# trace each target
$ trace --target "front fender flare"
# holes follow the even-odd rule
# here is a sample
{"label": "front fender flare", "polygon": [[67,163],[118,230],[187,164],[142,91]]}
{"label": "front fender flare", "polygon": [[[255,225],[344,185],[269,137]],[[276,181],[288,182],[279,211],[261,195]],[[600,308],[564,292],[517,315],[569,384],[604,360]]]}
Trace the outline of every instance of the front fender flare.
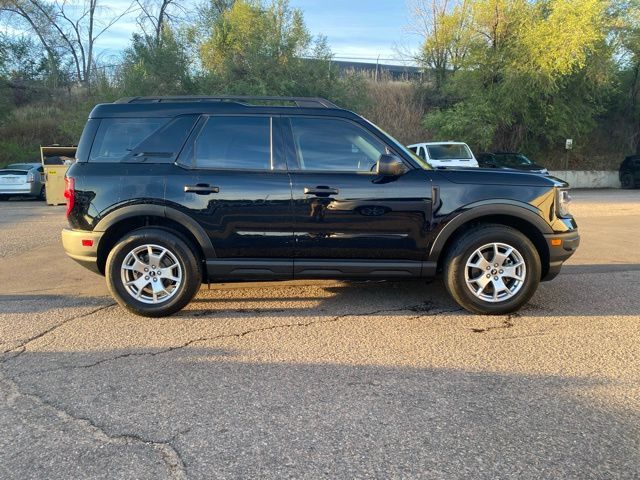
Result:
{"label": "front fender flare", "polygon": [[554,233],[551,227],[543,218],[540,211],[530,205],[518,202],[509,203],[499,202],[483,202],[480,204],[471,204],[464,207],[457,215],[447,222],[437,235],[430,250],[428,257],[429,261],[438,261],[441,254],[446,243],[459,227],[470,222],[486,217],[498,215],[503,215],[516,217],[533,225],[543,234],[552,234]]}

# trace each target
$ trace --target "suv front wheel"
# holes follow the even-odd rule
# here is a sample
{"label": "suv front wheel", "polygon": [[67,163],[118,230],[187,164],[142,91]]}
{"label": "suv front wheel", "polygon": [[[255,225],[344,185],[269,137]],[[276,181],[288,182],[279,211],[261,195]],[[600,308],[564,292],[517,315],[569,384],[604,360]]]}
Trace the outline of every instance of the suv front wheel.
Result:
{"label": "suv front wheel", "polygon": [[499,315],[516,311],[532,297],[538,287],[541,276],[541,264],[538,252],[529,239],[518,230],[502,225],[484,225],[473,228],[460,236],[446,258],[444,266],[444,278],[447,289],[456,302],[471,313]]}
{"label": "suv front wheel", "polygon": [[108,286],[111,293],[120,305],[136,314],[151,317],[160,317],[170,315],[180,310],[189,303],[199,289],[202,282],[202,272],[201,265],[191,247],[184,240],[170,232],[155,228],[144,228],[133,231],[118,242],[108,255],[105,272]]}

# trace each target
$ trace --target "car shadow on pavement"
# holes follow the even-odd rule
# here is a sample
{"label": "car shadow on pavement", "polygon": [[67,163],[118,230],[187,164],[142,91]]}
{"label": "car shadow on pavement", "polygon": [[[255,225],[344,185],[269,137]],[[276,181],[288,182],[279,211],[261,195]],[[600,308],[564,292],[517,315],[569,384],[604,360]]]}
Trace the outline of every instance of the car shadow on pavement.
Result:
{"label": "car shadow on pavement", "polygon": [[[205,286],[184,310],[176,314],[175,318],[243,318],[260,316],[283,317],[330,317],[338,315],[381,315],[393,312],[410,314],[414,312],[450,314],[472,316],[459,308],[448,295],[441,280],[428,281],[423,280],[358,282],[312,283],[303,285],[280,283],[241,284],[209,289]],[[530,302],[521,309],[518,315],[535,317],[637,315],[637,278],[640,265],[636,264],[566,265],[559,276],[551,282],[543,282]],[[100,307],[114,302],[110,297],[29,293],[0,295],[0,313],[36,313],[76,307]]]}
{"label": "car shadow on pavement", "polygon": [[257,286],[247,287],[239,284],[237,288],[211,289],[203,288],[191,304],[176,315],[182,318],[195,317],[260,317],[331,317],[343,315],[382,315],[394,312],[403,313],[438,311],[458,311],[459,307],[455,305],[439,282],[428,283],[420,280],[397,282],[341,282],[330,285],[326,283],[298,285],[293,284],[263,283]]}
{"label": "car shadow on pavement", "polygon": [[640,264],[592,264],[574,265],[564,265],[560,274],[607,273],[640,271]]}
{"label": "car shadow on pavement", "polygon": [[[379,311],[384,314],[394,311],[435,313],[474,316],[459,308],[449,295],[440,279],[429,282],[418,280],[379,282],[346,282],[328,286],[310,287],[301,292],[296,285],[278,286],[274,293],[268,284],[262,284],[259,288],[237,287],[243,289],[242,295],[235,295],[232,290],[202,289],[191,306],[178,315],[186,317],[190,316],[205,317],[246,315],[295,316],[301,317],[346,314],[361,315]],[[536,294],[516,315],[524,317],[548,317],[638,315],[636,290],[640,265],[633,264],[623,265],[569,265],[553,281],[541,283]],[[493,317],[475,316],[480,319],[489,319]]]}
{"label": "car shadow on pavement", "polygon": [[[0,449],[0,477],[28,478],[55,469],[105,476],[121,467],[123,460],[106,447],[111,439],[126,438],[129,450],[147,445],[149,455],[163,461],[152,445],[166,444],[178,454],[178,467],[190,478],[477,478],[638,478],[640,461],[640,415],[638,411],[595,399],[623,385],[611,380],[565,376],[472,371],[461,362],[459,368],[428,368],[359,364],[326,363],[266,362],[250,350],[185,347],[163,353],[141,350],[112,350],[96,352],[97,363],[75,352],[24,352],[15,366],[12,360],[4,366],[4,374],[15,386],[10,402],[0,401],[0,418],[5,438],[21,439]],[[130,478],[149,476],[134,469],[139,462],[128,464]],[[78,422],[87,437],[73,435],[69,425]],[[114,465],[105,471],[95,472],[96,465]],[[114,456],[95,463],[93,455]]]}
{"label": "car shadow on pavement", "polygon": [[46,294],[9,294],[5,295],[0,295],[0,314],[19,313],[35,313],[46,312],[61,309],[83,307],[98,307],[106,305],[114,302],[108,297],[101,297]]}

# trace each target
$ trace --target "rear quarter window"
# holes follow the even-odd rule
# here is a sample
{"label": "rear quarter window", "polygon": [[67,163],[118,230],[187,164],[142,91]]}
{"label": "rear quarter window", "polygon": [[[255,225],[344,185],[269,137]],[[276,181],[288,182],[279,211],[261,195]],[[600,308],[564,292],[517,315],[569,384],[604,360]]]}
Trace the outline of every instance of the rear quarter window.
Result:
{"label": "rear quarter window", "polygon": [[135,148],[150,137],[171,120],[168,118],[107,118],[102,119],[96,133],[89,159],[94,162],[119,162],[127,158]]}

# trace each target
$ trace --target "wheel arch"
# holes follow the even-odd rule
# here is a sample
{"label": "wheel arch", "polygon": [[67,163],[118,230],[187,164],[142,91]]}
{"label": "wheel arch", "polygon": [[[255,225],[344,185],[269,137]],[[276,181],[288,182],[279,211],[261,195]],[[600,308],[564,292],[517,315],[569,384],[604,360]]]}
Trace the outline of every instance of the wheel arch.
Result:
{"label": "wheel arch", "polygon": [[209,237],[201,226],[189,216],[175,209],[158,205],[130,205],[119,209],[100,220],[93,231],[104,232],[99,244],[97,252],[97,261],[99,271],[104,274],[107,255],[115,244],[126,234],[136,229],[144,227],[153,227],[166,230],[176,234],[193,246],[196,253],[203,262],[210,258],[215,258],[215,251]]}
{"label": "wheel arch", "polygon": [[442,264],[447,253],[458,237],[470,229],[482,224],[495,224],[502,225],[517,229],[531,240],[540,256],[543,279],[547,273],[549,268],[550,255],[548,246],[544,235],[554,232],[541,216],[530,209],[522,206],[503,204],[487,204],[470,208],[452,219],[438,234],[430,251],[429,260],[437,263],[438,270],[442,269]]}

